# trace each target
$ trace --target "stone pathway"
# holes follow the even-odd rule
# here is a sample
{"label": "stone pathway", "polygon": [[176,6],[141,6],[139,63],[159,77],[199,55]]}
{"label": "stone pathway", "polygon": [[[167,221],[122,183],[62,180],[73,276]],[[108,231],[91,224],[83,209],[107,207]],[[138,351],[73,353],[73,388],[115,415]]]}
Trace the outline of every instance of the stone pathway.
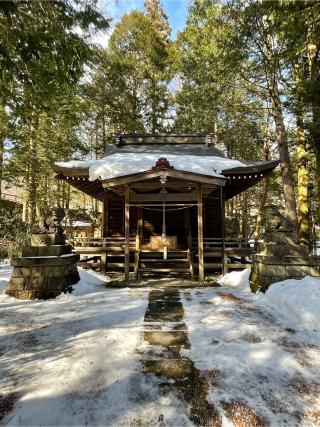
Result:
{"label": "stone pathway", "polygon": [[[159,395],[177,399],[184,405],[184,410],[188,418],[194,425],[215,427],[225,425],[240,427],[273,426],[320,426],[320,374],[317,369],[320,365],[320,347],[306,331],[298,331],[284,323],[254,302],[253,296],[226,289],[196,290],[188,290],[169,288],[150,290],[148,298],[148,305],[143,323],[142,370],[147,376],[151,375],[159,379]],[[167,425],[165,415],[160,412],[160,419]]]}
{"label": "stone pathway", "polygon": [[161,394],[173,394],[185,404],[188,417],[194,424],[202,426],[209,425],[213,427],[221,425],[219,414],[206,398],[208,384],[190,358],[181,355],[181,349],[190,349],[190,344],[188,338],[187,327],[184,321],[184,310],[180,297],[179,290],[166,288],[165,289],[153,290],[149,293],[149,301],[147,310],[144,318],[143,333],[144,340],[148,343],[148,350],[143,355],[143,371],[148,374],[153,374],[161,378],[160,389]]}

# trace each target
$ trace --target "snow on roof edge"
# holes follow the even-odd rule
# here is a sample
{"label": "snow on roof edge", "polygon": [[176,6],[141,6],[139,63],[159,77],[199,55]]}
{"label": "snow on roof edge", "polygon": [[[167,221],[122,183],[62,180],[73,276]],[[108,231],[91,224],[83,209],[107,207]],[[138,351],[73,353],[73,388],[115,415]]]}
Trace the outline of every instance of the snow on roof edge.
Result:
{"label": "snow on roof edge", "polygon": [[93,181],[97,179],[105,180],[151,170],[160,157],[165,157],[173,167],[177,170],[220,178],[224,178],[222,172],[225,169],[248,166],[240,161],[214,156],[210,157],[206,156],[178,155],[164,153],[160,155],[158,153],[138,155],[133,153],[117,153],[98,160],[81,161],[73,160],[66,162],[55,162],[55,166],[63,168],[85,169],[89,169],[89,180]]}

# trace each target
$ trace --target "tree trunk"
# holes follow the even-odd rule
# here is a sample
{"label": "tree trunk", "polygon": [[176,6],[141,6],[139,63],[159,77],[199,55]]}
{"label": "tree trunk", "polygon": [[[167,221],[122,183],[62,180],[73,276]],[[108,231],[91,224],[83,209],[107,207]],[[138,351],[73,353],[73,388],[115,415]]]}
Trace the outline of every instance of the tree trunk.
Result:
{"label": "tree trunk", "polygon": [[155,134],[157,130],[158,116],[157,106],[156,97],[156,89],[157,91],[156,84],[156,83],[153,79],[151,82],[151,133]]}
{"label": "tree trunk", "polygon": [[36,135],[36,131],[38,127],[38,119],[34,110],[30,115],[28,126],[29,138],[29,145],[28,168],[28,200],[28,222],[31,228],[35,224],[37,212],[36,213],[37,201],[38,179],[38,155]]}
{"label": "tree trunk", "polygon": [[2,188],[3,174],[3,170],[4,152],[4,140],[5,139],[1,138],[1,133],[0,136],[0,201],[2,197]]}
{"label": "tree trunk", "polygon": [[318,209],[320,206],[320,66],[319,61],[320,43],[318,42],[313,28],[310,27],[308,37],[308,45],[307,49],[308,53],[309,70],[311,82],[312,108],[312,124],[311,129],[312,142],[314,149],[316,157],[316,175],[317,187]]}
{"label": "tree trunk", "polygon": [[37,151],[36,142],[34,136],[34,132],[32,132],[29,144],[30,152],[29,157],[30,155],[30,176],[28,192],[28,211],[29,209],[28,221],[31,227],[35,224],[36,220],[36,216],[37,194]]}
{"label": "tree trunk", "polygon": [[297,153],[298,163],[298,226],[299,244],[309,246],[309,215],[308,192],[309,179],[308,168],[308,156],[305,145],[305,140],[304,136],[303,123],[300,110],[299,112],[298,110],[296,118],[297,127],[296,134]]}
{"label": "tree trunk", "polygon": [[273,74],[270,79],[269,84],[269,88],[275,125],[276,139],[278,147],[281,164],[281,171],[283,183],[284,200],[285,208],[285,214],[287,218],[291,223],[293,227],[297,230],[298,221],[297,220],[296,202],[293,179],[291,169],[290,161],[287,138],[284,121],[281,103],[276,76]]}
{"label": "tree trunk", "polygon": [[248,197],[247,192],[244,192],[242,197],[241,216],[241,225],[242,237],[243,239],[247,239],[249,234],[248,229],[249,229],[248,222]]}
{"label": "tree trunk", "polygon": [[[262,192],[261,196],[259,209],[257,217],[254,231],[253,236],[256,241],[258,239],[260,235],[261,225],[263,217],[263,213],[266,204],[269,186],[269,178],[268,176],[263,179],[262,184]],[[264,136],[264,149],[263,147],[264,155],[264,160],[267,161],[269,160],[269,151],[270,131],[269,122],[268,120],[265,128],[264,131],[265,135]]]}
{"label": "tree trunk", "polygon": [[4,155],[4,142],[6,138],[6,132],[7,134],[6,125],[6,120],[5,113],[3,105],[1,105],[0,116],[0,201],[2,197],[2,187],[3,175]]}

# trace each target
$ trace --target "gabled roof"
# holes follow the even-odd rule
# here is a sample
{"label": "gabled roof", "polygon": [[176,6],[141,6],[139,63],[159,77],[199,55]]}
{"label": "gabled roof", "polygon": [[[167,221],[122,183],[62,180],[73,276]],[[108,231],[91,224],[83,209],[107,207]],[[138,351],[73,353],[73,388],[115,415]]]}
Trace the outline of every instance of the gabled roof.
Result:
{"label": "gabled roof", "polygon": [[[104,157],[100,160],[82,161],[56,162],[52,167],[61,179],[69,179],[70,184],[80,189],[88,194],[101,199],[103,190],[103,183],[109,184],[122,178],[129,182],[140,174],[150,173],[153,167],[159,158],[166,158],[176,171],[189,176],[193,174],[204,179],[215,179],[221,184],[227,179],[227,198],[237,194],[255,184],[264,176],[272,171],[280,163],[276,161],[256,161],[250,162],[231,159],[225,157],[224,153],[213,145],[214,137],[210,135],[197,134],[193,135],[154,135],[130,134],[117,137],[117,143],[107,147]],[[99,191],[93,190],[92,186],[96,185]]]}

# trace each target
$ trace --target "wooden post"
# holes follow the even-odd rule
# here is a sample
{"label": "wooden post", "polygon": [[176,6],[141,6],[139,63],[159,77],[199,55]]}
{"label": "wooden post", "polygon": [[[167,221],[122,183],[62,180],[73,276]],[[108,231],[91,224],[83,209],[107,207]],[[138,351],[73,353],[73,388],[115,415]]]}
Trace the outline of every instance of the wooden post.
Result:
{"label": "wooden post", "polygon": [[137,208],[138,212],[138,221],[139,239],[140,243],[139,250],[142,244],[143,230],[143,211],[141,207],[139,207]]}
{"label": "wooden post", "polygon": [[223,275],[227,273],[227,259],[225,251],[225,204],[223,187],[220,187],[220,200],[221,220],[221,227],[222,247],[222,273]]}
{"label": "wooden post", "polygon": [[130,258],[130,229],[129,225],[130,217],[129,190],[129,187],[127,187],[125,191],[125,279],[128,280],[129,278]]}
{"label": "wooden post", "polygon": [[202,186],[200,185],[198,189],[198,205],[197,203],[198,210],[198,253],[199,275],[199,282],[203,282],[204,280],[204,263],[203,242],[203,217],[202,190]]}
{"label": "wooden post", "polygon": [[101,233],[101,237],[107,237],[108,235],[108,200],[106,197],[103,202],[102,216]]}
{"label": "wooden post", "polygon": [[190,208],[186,208],[188,209],[185,209],[185,216],[186,228],[185,226],[186,232],[187,246],[190,251],[192,250],[192,239],[191,230],[190,213]]}

